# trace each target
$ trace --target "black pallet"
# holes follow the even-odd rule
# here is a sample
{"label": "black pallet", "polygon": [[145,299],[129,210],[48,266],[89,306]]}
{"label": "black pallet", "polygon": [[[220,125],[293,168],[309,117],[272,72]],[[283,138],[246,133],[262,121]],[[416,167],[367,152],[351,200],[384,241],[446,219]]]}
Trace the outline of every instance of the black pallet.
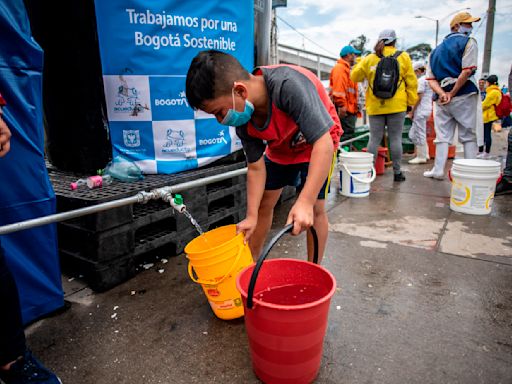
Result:
{"label": "black pallet", "polygon": [[[187,232],[194,228],[188,218],[177,212],[168,204],[162,201],[152,201],[146,204],[136,204],[133,208],[133,222],[103,231],[93,231],[74,224],[62,223],[58,225],[59,243],[59,248],[69,253],[77,254],[86,259],[93,261],[105,261],[116,258],[128,253],[136,253],[136,249],[148,233],[156,232],[181,233]],[[217,183],[208,188],[208,186],[197,188],[188,201],[187,209],[200,225],[211,223],[213,219],[222,218],[229,215],[234,211],[245,209],[246,203],[246,196],[245,187],[229,178],[223,185]],[[146,242],[146,247],[154,247],[151,242]],[[227,185],[229,180],[232,185]]]}
{"label": "black pallet", "polygon": [[[139,264],[154,261],[156,257],[169,257],[181,254],[185,246],[199,234],[193,228],[187,231],[177,232],[164,227],[150,226],[143,228],[137,233],[135,251],[111,260],[103,261],[93,261],[83,257],[78,253],[60,249],[62,268],[69,274],[75,276],[81,275],[93,290],[100,292],[110,289],[134,276],[141,269]],[[237,223],[245,217],[245,208],[240,209],[230,208],[214,212],[208,221],[202,227],[209,230],[220,226]]]}
{"label": "black pallet", "polygon": [[[74,191],[70,191],[70,183],[85,176],[57,170],[49,165],[48,171],[57,199],[57,212],[63,212],[132,196],[141,191],[148,191],[166,186],[170,186],[189,181],[227,172],[245,167],[245,162],[233,164],[216,166],[172,175],[146,175],[144,180],[131,183],[125,183],[116,181],[105,187],[90,190],[86,188]],[[81,228],[100,231],[126,224],[134,221],[134,215],[139,215],[133,210],[142,209],[135,205],[128,205],[123,207],[116,208],[71,220],[66,222]],[[245,187],[245,176],[241,175],[220,183],[230,186],[234,184]],[[185,196],[185,204],[197,194],[186,191],[181,194]],[[213,187],[207,186],[207,193]]]}

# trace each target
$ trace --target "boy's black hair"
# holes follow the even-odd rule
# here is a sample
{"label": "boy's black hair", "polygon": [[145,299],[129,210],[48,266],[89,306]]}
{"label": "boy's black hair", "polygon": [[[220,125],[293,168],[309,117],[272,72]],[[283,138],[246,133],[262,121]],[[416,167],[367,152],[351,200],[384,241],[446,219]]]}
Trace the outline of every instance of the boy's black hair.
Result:
{"label": "boy's black hair", "polygon": [[250,77],[248,72],[242,66],[236,58],[231,55],[215,50],[206,50],[198,53],[191,62],[186,79],[186,96],[190,106],[195,109],[200,108],[204,101],[213,99],[231,93],[234,82],[241,80],[248,80]]}

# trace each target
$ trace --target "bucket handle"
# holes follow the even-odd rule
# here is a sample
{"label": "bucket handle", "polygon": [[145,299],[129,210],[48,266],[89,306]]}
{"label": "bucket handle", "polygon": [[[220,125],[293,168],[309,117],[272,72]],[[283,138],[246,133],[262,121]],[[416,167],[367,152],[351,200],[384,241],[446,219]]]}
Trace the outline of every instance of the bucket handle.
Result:
{"label": "bucket handle", "polygon": [[372,164],[372,170],[371,168],[372,176],[370,180],[361,179],[357,176],[351,173],[350,171],[344,163],[341,163],[342,166],[352,178],[361,183],[369,184],[375,180],[376,176],[376,171],[374,166]]}
{"label": "bucket handle", "polygon": [[[247,308],[252,310],[253,306],[253,297],[255,285],[261,268],[264,261],[268,255],[270,251],[277,241],[285,234],[292,231],[294,225],[293,223],[286,226],[277,233],[268,243],[263,250],[253,270],[250,281],[248,289],[247,300]],[[318,265],[318,237],[316,231],[312,226],[309,229],[312,235],[314,244],[314,252],[313,263]]]}
{"label": "bucket handle", "polygon": [[188,267],[188,271],[189,275],[193,282],[203,285],[218,285],[220,284],[232,273],[239,261],[241,256],[244,249],[247,245],[241,247],[233,264],[230,268],[228,272],[219,280],[202,280],[198,278],[197,279],[194,277],[194,273],[192,265],[190,261],[189,260]]}
{"label": "bucket handle", "polygon": [[[498,185],[501,181],[503,178],[503,172],[500,172],[500,174],[496,181],[496,185]],[[448,177],[451,183],[452,181],[453,183],[453,177],[451,173],[451,169],[449,169],[448,172]]]}

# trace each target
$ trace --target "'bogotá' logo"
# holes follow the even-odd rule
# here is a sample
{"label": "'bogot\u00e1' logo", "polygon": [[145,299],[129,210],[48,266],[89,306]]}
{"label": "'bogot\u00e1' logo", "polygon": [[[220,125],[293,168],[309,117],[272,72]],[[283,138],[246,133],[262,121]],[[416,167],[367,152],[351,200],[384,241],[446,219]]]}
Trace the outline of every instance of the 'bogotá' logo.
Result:
{"label": "'bogot\u00e1' logo", "polygon": [[199,145],[203,145],[201,146],[207,145],[224,144],[228,144],[228,143],[224,136],[224,130],[221,130],[218,135],[218,137],[209,138],[205,139],[199,139]]}
{"label": "'bogot\u00e1' logo", "polygon": [[140,138],[140,134],[139,130],[123,130],[123,141],[125,146],[133,148],[134,147],[139,147],[141,144]]}
{"label": "'bogot\u00e1' logo", "polygon": [[180,91],[177,98],[158,98],[154,100],[155,104],[155,106],[184,106],[189,107],[188,100],[187,100],[185,91]]}

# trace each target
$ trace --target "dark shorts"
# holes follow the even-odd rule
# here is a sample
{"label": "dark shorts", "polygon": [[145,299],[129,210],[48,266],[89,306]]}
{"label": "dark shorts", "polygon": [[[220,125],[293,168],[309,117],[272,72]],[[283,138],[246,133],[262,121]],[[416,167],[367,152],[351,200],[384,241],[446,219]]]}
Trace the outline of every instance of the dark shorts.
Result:
{"label": "dark shorts", "polygon": [[[265,190],[277,190],[287,186],[292,186],[302,189],[305,183],[308,172],[309,163],[290,164],[284,165],[273,162],[265,156],[266,174],[267,172]],[[318,195],[318,200],[324,200],[330,189],[330,177],[328,177],[322,187]]]}

